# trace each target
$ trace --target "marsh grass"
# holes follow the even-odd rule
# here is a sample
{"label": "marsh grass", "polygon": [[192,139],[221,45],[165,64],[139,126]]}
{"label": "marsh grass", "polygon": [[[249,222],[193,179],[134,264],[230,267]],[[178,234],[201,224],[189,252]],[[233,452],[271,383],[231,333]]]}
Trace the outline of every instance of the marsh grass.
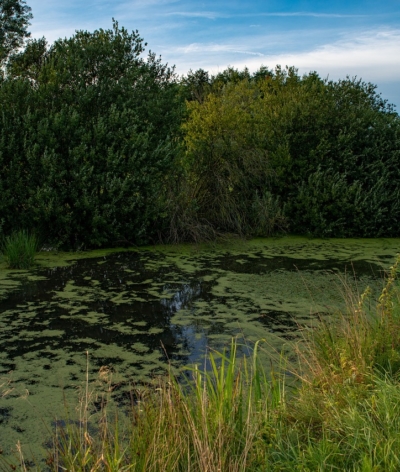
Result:
{"label": "marsh grass", "polygon": [[1,245],[2,252],[9,267],[13,269],[29,269],[33,264],[35,255],[38,249],[39,244],[36,236],[23,230],[13,232],[10,236],[4,238]]}
{"label": "marsh grass", "polygon": [[346,297],[349,303],[347,312],[341,314],[338,320],[329,324],[325,322],[316,330],[310,333],[298,354],[300,369],[296,370],[299,380],[299,388],[288,407],[286,419],[295,426],[299,441],[295,462],[308,470],[361,470],[365,471],[400,470],[399,459],[400,410],[398,404],[400,393],[400,314],[398,285],[396,281],[400,260],[398,256],[396,262],[391,268],[377,304],[371,301],[369,288],[356,300],[350,294]]}
{"label": "marsh grass", "polygon": [[400,315],[399,294],[396,282],[396,276],[399,268],[400,258],[398,257],[395,264],[390,268],[385,285],[379,297],[378,303],[374,304],[370,299],[371,293],[368,287],[357,300],[347,295],[348,305],[347,312],[340,314],[339,319],[332,322],[322,322],[320,328],[311,332],[305,343],[306,349],[298,353],[300,363],[304,368],[304,374],[302,378],[304,385],[317,385],[322,389],[333,389],[340,385],[352,385],[362,389],[368,385],[371,375],[379,371],[396,373],[400,371]]}
{"label": "marsh grass", "polygon": [[[204,371],[195,366],[191,372],[191,380],[186,383],[178,383],[172,374],[151,388],[141,388],[136,390],[134,395],[136,399],[127,415],[119,412],[112,400],[112,378],[102,373],[103,379],[109,386],[101,402],[103,406],[100,412],[93,411],[94,391],[86,387],[81,396],[78,421],[66,421],[64,427],[58,429],[47,463],[52,470],[163,471],[245,471],[251,461],[265,462],[264,442],[260,440],[260,432],[266,424],[271,423],[275,410],[282,408],[283,386],[278,380],[271,382],[257,364],[257,343],[252,359],[239,359],[236,354],[237,344],[235,339],[226,353],[209,353],[210,370]],[[269,435],[271,431],[266,426],[264,434]]]}
{"label": "marsh grass", "polygon": [[368,290],[352,303],[337,323],[322,323],[318,329],[309,332],[298,351],[299,367],[291,367],[296,380],[291,386],[283,373],[271,371],[261,364],[259,352],[269,347],[261,341],[256,343],[251,356],[240,358],[237,353],[238,343],[234,340],[225,352],[209,352],[207,358],[208,368],[192,367],[187,382],[179,382],[172,373],[149,386],[133,388],[133,399],[129,411],[123,411],[113,400],[113,383],[110,371],[103,368],[96,385],[89,384],[88,375],[80,397],[76,421],[72,418],[57,428],[46,465],[52,471],[199,471],[203,472],[246,471],[355,471],[372,472],[400,470],[400,310],[396,278],[399,258],[389,274],[377,305],[370,300]]}

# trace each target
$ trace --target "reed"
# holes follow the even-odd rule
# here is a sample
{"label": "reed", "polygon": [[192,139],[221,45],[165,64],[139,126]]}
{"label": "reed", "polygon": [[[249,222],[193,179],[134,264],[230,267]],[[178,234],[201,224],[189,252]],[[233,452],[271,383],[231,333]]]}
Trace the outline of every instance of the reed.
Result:
{"label": "reed", "polygon": [[222,353],[208,353],[211,370],[201,370],[197,367],[192,368],[192,380],[180,385],[171,373],[167,379],[160,379],[156,387],[140,389],[135,393],[136,399],[127,418],[119,413],[113,404],[110,391],[104,399],[101,413],[90,414],[94,392],[86,385],[80,401],[80,421],[67,421],[65,427],[58,430],[53,448],[47,462],[53,470],[81,470],[183,471],[245,471],[253,461],[265,465],[266,458],[263,435],[268,435],[272,429],[268,426],[284,404],[284,390],[280,381],[268,379],[258,361],[258,342],[251,360],[237,358],[237,341],[233,339],[229,350]]}
{"label": "reed", "polygon": [[4,238],[1,248],[6,261],[9,267],[13,269],[27,269],[33,265],[35,255],[38,249],[38,238],[34,235],[22,230],[13,233],[9,236]]}
{"label": "reed", "polygon": [[287,419],[296,432],[298,444],[293,450],[293,463],[310,470],[397,470],[399,457],[398,450],[398,436],[400,432],[400,412],[397,404],[400,391],[399,377],[400,371],[400,310],[398,285],[396,279],[400,261],[399,255],[387,276],[385,285],[377,303],[372,302],[369,288],[357,299],[348,294],[348,311],[341,314],[336,322],[322,323],[318,329],[310,334],[298,354],[300,368],[296,372],[299,379],[299,388],[287,411]]}

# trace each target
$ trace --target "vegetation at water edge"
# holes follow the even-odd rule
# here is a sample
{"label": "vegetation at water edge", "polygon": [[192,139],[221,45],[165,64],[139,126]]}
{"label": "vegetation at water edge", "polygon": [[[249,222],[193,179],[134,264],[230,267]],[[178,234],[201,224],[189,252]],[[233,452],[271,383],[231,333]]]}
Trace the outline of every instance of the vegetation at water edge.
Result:
{"label": "vegetation at water edge", "polygon": [[26,230],[14,231],[10,236],[4,237],[0,249],[9,267],[13,269],[28,269],[33,265],[36,252],[38,251],[39,245],[36,235],[29,234]]}

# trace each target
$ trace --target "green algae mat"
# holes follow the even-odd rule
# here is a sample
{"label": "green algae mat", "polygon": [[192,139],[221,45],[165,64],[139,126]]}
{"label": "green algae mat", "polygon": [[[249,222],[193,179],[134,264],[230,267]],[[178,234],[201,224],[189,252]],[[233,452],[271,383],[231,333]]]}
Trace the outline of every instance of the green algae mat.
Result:
{"label": "green algae mat", "polygon": [[283,350],[290,357],[292,342],[301,339],[303,330],[316,325],[321,317],[331,317],[345,308],[345,293],[360,293],[370,285],[373,297],[377,297],[383,284],[384,271],[394,262],[395,254],[400,251],[400,239],[352,240],[325,240],[285,237],[280,239],[232,240],[217,244],[200,246],[184,245],[93,251],[86,253],[41,253],[36,257],[37,264],[31,271],[13,271],[0,264],[0,447],[7,456],[19,440],[27,456],[45,454],[55,426],[67,418],[67,410],[75,407],[88,369],[90,380],[94,382],[101,367],[106,366],[113,374],[112,388],[122,404],[130,401],[132,390],[166,372],[169,365],[177,371],[192,363],[201,362],[207,349],[223,349],[234,335],[242,339],[242,353],[247,354],[256,340],[265,339],[263,355],[267,363]]}

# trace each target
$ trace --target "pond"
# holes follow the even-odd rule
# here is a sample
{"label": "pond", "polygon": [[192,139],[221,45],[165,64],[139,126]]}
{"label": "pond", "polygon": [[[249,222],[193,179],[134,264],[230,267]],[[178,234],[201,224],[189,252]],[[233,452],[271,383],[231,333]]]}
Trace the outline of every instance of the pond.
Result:
{"label": "pond", "polygon": [[77,389],[85,380],[87,365],[90,379],[95,379],[101,366],[108,366],[113,372],[113,387],[122,401],[129,399],[132,387],[166,372],[168,365],[175,369],[201,361],[208,348],[220,350],[227,346],[232,336],[240,336],[244,355],[258,339],[265,339],[263,355],[267,363],[283,350],[290,356],[292,340],[301,339],[303,329],[316,324],[319,316],[331,316],[339,310],[345,308],[344,293],[349,290],[360,293],[369,285],[375,298],[383,286],[383,271],[391,265],[400,247],[400,239],[358,240],[320,240],[295,237],[284,237],[278,239],[234,240],[219,244],[198,246],[190,245],[164,246],[62,254],[42,252],[37,257],[38,266],[29,271],[11,271],[0,265],[0,447],[7,455],[19,440],[25,450],[40,454],[49,438],[55,422],[64,417],[66,404],[77,405]]}

